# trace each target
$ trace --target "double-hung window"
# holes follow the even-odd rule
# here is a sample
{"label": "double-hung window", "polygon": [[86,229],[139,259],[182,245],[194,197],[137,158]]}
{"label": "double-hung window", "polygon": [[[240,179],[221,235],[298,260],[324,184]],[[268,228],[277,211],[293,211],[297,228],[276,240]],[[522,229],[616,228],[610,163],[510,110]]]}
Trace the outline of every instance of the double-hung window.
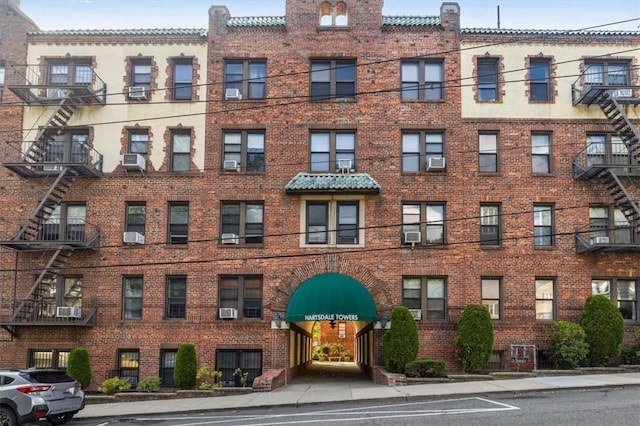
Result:
{"label": "double-hung window", "polygon": [[501,223],[500,208],[500,204],[488,204],[480,206],[480,243],[483,245],[499,245],[500,243],[501,234],[500,223]]}
{"label": "double-hung window", "polygon": [[551,100],[550,68],[550,60],[547,58],[531,58],[529,62],[529,100],[536,102],[547,102]]}
{"label": "double-hung window", "polygon": [[495,101],[499,100],[499,94],[498,90],[499,86],[498,69],[499,62],[497,58],[479,58],[477,61],[477,100],[483,102]]}
{"label": "double-hung window", "polygon": [[[584,82],[587,87],[591,85],[620,86],[624,86],[629,85],[630,77],[630,62],[624,61],[589,60],[585,62]],[[625,93],[616,93],[613,95],[622,95]],[[631,95],[629,91],[629,96]]]}
{"label": "double-hung window", "polygon": [[480,133],[478,137],[479,139],[479,172],[488,173],[496,173],[498,170],[498,133]]}
{"label": "double-hung window", "polygon": [[[52,59],[48,60],[48,83],[51,85],[60,86],[83,85],[89,85],[92,83],[93,73],[91,65],[92,58],[70,58],[63,60]],[[47,89],[47,97],[64,97],[65,92],[61,92],[56,89]]]}
{"label": "double-hung window", "polygon": [[404,203],[402,207],[403,221],[403,244],[413,244],[440,245],[444,245],[446,240],[445,235],[445,203]]}
{"label": "double-hung window", "polygon": [[119,378],[128,380],[128,381],[134,388],[138,385],[139,377],[140,353],[138,349],[118,349],[118,370],[116,374]]}
{"label": "double-hung window", "polygon": [[554,242],[553,233],[553,206],[549,205],[534,205],[533,220],[534,218],[534,245],[539,247],[544,246],[552,246]]}
{"label": "double-hung window", "polygon": [[221,244],[244,244],[249,245],[262,244],[264,232],[264,204],[261,202],[223,202],[221,206]]}
{"label": "double-hung window", "polygon": [[224,133],[223,150],[223,170],[230,171],[265,172],[265,131],[228,131]]}
{"label": "double-hung window", "polygon": [[639,288],[637,280],[624,278],[626,279],[592,279],[592,293],[604,295],[613,301],[617,306],[625,320],[638,321],[638,292]]}
{"label": "double-hung window", "polygon": [[304,201],[305,215],[304,228],[304,233],[306,238],[303,244],[316,245],[356,245],[361,243],[363,236],[363,231],[360,224],[362,219],[362,200],[346,199],[332,200],[317,199]]}
{"label": "double-hung window", "polygon": [[171,171],[187,171],[190,169],[191,155],[191,130],[182,131],[174,130],[171,133],[171,162],[170,167]]}
{"label": "double-hung window", "polygon": [[443,165],[444,153],[444,133],[433,131],[407,131],[402,133],[402,168],[403,172],[414,172],[427,171],[435,169],[439,169],[436,165]]}
{"label": "double-hung window", "polygon": [[123,311],[122,313],[123,319],[142,319],[143,286],[143,277],[140,276],[123,277]]}
{"label": "double-hung window", "polygon": [[174,372],[177,354],[177,349],[163,349],[160,353],[160,376],[162,384],[166,386],[174,386],[173,372]]}
{"label": "double-hung window", "polygon": [[148,130],[136,130],[132,129],[128,131],[128,153],[135,154],[139,154],[147,160],[148,158],[149,141],[149,137]]}
{"label": "double-hung window", "polygon": [[263,281],[261,276],[222,276],[219,282],[219,294],[220,299],[219,304],[220,308],[231,308],[237,310],[239,318],[256,318],[258,319],[262,317],[262,303]]}
{"label": "double-hung window", "polygon": [[536,278],[535,281],[536,303],[536,319],[541,320],[555,320],[556,317],[555,312],[555,280],[551,278]]}
{"label": "double-hung window", "polygon": [[168,244],[187,244],[188,240],[189,207],[188,202],[171,202],[168,206],[169,213],[168,228]]}
{"label": "double-hung window", "polygon": [[614,244],[630,244],[636,241],[633,225],[621,209],[610,206],[590,206],[589,211],[589,236],[591,244]]}
{"label": "double-hung window", "polygon": [[348,99],[355,99],[356,68],[354,60],[315,60],[311,62],[311,100],[321,100],[337,98]]}
{"label": "double-hung window", "polygon": [[531,135],[531,142],[532,150],[531,154],[532,158],[532,172],[535,174],[549,174],[551,171],[551,150],[550,143],[551,135],[548,133],[535,133]]}
{"label": "double-hung window", "polygon": [[[587,134],[587,166],[619,165],[630,165],[634,161],[625,143],[618,135],[612,134]],[[629,169],[623,168],[617,168],[616,172],[625,172]]]}
{"label": "double-hung window", "polygon": [[310,171],[315,172],[329,172],[340,171],[346,168],[350,171],[356,169],[356,156],[355,152],[356,140],[355,132],[351,131],[313,131],[310,135]]}
{"label": "double-hung window", "polygon": [[193,80],[194,76],[193,69],[193,60],[189,58],[174,58],[173,63],[173,100],[191,100],[193,97]]}
{"label": "double-hung window", "polygon": [[145,235],[146,217],[146,202],[127,202],[125,208],[126,208],[125,227],[125,232],[136,232],[144,236]]}
{"label": "double-hung window", "polygon": [[171,277],[167,277],[166,287],[165,316],[166,319],[186,319],[186,300],[187,276],[173,276]]}
{"label": "double-hung window", "polygon": [[443,100],[444,69],[442,60],[407,60],[401,63],[402,94],[401,98],[404,100]]}
{"label": "double-hung window", "polygon": [[413,317],[419,320],[424,318],[431,320],[442,320],[446,319],[447,311],[447,302],[446,279],[442,277],[405,277],[403,280],[403,305],[412,311]]}
{"label": "double-hung window", "polygon": [[150,96],[152,76],[152,66],[150,58],[133,58],[131,61],[130,81],[129,98],[142,99],[149,99]]}
{"label": "double-hung window", "polygon": [[501,304],[502,282],[501,278],[481,278],[481,291],[482,305],[486,306],[492,319],[501,319]]}
{"label": "double-hung window", "polygon": [[235,89],[242,99],[266,99],[266,61],[261,59],[253,60],[227,60],[225,63],[225,97],[227,98],[228,89]]}

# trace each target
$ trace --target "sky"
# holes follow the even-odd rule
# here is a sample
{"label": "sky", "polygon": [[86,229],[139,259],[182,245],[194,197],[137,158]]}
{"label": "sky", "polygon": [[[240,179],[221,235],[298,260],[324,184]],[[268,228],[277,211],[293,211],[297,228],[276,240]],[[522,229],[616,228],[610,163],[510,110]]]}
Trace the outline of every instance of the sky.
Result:
{"label": "sky", "polygon": [[[21,0],[21,8],[43,30],[80,29],[188,28],[208,28],[208,9],[213,5],[226,5],[232,16],[285,16],[285,0]],[[512,29],[550,29],[573,30],[588,28],[596,30],[625,30],[640,31],[640,0],[456,0],[461,9],[461,27],[466,28],[497,28],[498,5],[500,10],[500,27]],[[443,0],[384,0],[383,15],[402,15],[437,16]],[[610,25],[614,22],[629,21],[622,24]]]}

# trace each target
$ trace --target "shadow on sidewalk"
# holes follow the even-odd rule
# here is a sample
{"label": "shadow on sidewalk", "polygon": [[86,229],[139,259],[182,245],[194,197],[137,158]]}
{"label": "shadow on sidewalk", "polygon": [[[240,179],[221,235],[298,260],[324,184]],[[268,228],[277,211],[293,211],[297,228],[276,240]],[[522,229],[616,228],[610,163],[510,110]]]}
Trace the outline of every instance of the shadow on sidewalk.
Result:
{"label": "shadow on sidewalk", "polygon": [[356,365],[354,362],[322,362],[314,361],[302,372],[295,377],[292,382],[297,384],[306,383],[333,382],[366,382],[371,383],[371,379],[364,374]]}

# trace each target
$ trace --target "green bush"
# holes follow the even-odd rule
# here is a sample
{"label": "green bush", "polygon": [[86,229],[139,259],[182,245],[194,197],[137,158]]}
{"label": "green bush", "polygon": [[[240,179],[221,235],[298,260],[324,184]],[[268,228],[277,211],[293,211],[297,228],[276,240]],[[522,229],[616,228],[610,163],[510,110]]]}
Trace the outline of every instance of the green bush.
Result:
{"label": "green bush", "polygon": [[572,323],[564,321],[557,321],[547,328],[546,332],[548,339],[548,349],[547,354],[554,364],[555,368],[567,368],[572,369],[577,367],[586,359],[589,349],[585,332],[579,324]]}
{"label": "green bush", "polygon": [[194,343],[184,343],[179,346],[176,357],[173,376],[175,385],[182,389],[192,389],[196,386],[197,368],[197,361]]}
{"label": "green bush", "polygon": [[216,371],[211,368],[207,366],[202,366],[197,371],[196,377],[199,382],[198,389],[203,390],[209,390],[217,388],[221,388],[223,386],[220,380],[223,375],[221,371]]}
{"label": "green bush", "polygon": [[70,351],[68,359],[67,369],[67,373],[81,384],[83,389],[87,389],[91,383],[92,377],[89,354],[87,350],[83,348],[75,348]]}
{"label": "green bush", "polygon": [[159,392],[161,385],[161,381],[160,377],[150,377],[139,381],[136,388],[140,392]]}
{"label": "green bush", "polygon": [[442,377],[445,368],[445,364],[444,360],[434,359],[417,359],[406,364],[405,371],[406,376],[411,377],[417,377],[421,378],[426,377]]}
{"label": "green bush", "polygon": [[416,323],[408,308],[401,306],[393,309],[391,317],[391,323],[390,327],[385,333],[383,337],[383,358],[385,366],[389,372],[404,373],[406,364],[416,359],[419,348],[419,337]]}
{"label": "green bush", "polygon": [[623,347],[621,351],[621,355],[623,359],[624,364],[631,365],[640,365],[640,345],[629,346]]}
{"label": "green bush", "polygon": [[131,383],[125,378],[113,377],[106,380],[102,382],[101,386],[98,387],[98,391],[107,395],[110,395],[127,390],[131,389]]}
{"label": "green bush", "polygon": [[590,366],[605,366],[609,360],[620,355],[621,346],[624,336],[624,320],[621,313],[614,303],[610,299],[603,295],[592,295],[585,302],[580,323],[586,334],[586,340],[589,345],[589,351],[587,359]]}
{"label": "green bush", "polygon": [[464,371],[469,373],[474,371],[485,365],[489,360],[493,350],[493,345],[494,339],[492,319],[488,310],[484,305],[474,304],[466,306],[462,313],[458,323],[458,329],[455,340],[455,345],[457,353],[457,359],[461,365]]}

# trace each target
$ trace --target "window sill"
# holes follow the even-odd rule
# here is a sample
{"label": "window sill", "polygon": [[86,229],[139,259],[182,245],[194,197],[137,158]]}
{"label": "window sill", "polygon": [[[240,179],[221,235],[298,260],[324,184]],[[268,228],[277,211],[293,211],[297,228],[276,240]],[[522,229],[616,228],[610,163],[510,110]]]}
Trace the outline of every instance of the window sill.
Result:
{"label": "window sill", "polygon": [[166,248],[171,249],[187,249],[188,247],[188,243],[181,244],[177,243],[168,243],[167,241],[166,246]]}
{"label": "window sill", "polygon": [[557,249],[557,247],[553,245],[538,246],[534,245],[534,249],[537,250],[546,250],[548,251]]}
{"label": "window sill", "polygon": [[421,244],[415,243],[417,244],[413,245],[410,243],[403,243],[401,244],[405,247],[404,248],[414,249],[418,248],[419,249],[437,249],[441,250],[448,249],[448,245],[446,244]]}
{"label": "window sill", "polygon": [[230,248],[237,248],[235,249],[244,248],[259,249],[264,248],[264,244],[225,244],[219,243],[218,245],[219,247]]}
{"label": "window sill", "polygon": [[326,248],[333,249],[337,248],[340,249],[359,248],[363,248],[366,246],[363,244],[309,244],[305,243],[300,245],[301,248]]}
{"label": "window sill", "polygon": [[552,173],[540,173],[532,172],[532,176],[535,177],[554,177],[556,176]]}
{"label": "window sill", "polygon": [[420,103],[418,104],[427,103],[431,103],[442,104],[446,103],[444,99],[402,99],[401,97],[401,102],[406,103]]}
{"label": "window sill", "polygon": [[501,250],[505,248],[501,245],[482,245],[481,243],[481,249],[486,250]]}

